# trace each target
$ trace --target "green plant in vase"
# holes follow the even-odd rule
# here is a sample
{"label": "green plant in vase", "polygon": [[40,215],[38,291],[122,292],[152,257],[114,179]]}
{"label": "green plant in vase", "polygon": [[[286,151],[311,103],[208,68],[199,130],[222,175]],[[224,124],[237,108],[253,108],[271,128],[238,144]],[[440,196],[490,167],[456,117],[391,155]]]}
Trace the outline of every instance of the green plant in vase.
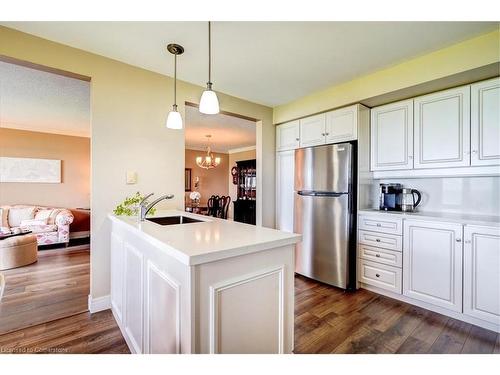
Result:
{"label": "green plant in vase", "polygon": [[[145,198],[140,192],[136,192],[132,197],[126,197],[124,201],[115,207],[114,211],[113,211],[115,215],[120,216],[131,216],[138,215],[139,203]],[[154,215],[157,209],[153,208],[148,212],[148,215]],[[146,200],[145,204],[147,205],[148,203]]]}

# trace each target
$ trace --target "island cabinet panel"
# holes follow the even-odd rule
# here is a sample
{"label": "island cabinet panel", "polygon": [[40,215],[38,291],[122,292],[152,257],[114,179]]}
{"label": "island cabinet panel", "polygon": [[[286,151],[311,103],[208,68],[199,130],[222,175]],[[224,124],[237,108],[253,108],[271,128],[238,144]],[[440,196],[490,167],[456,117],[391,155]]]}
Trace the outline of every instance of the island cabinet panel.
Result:
{"label": "island cabinet panel", "polygon": [[125,255],[123,246],[123,242],[120,237],[113,233],[111,237],[111,301],[112,307],[118,321],[123,322],[123,309],[124,287],[124,273]]}
{"label": "island cabinet panel", "polygon": [[470,165],[470,86],[464,86],[419,97],[414,99],[414,131],[415,151],[414,168],[435,168],[462,167]]}
{"label": "island cabinet panel", "polygon": [[144,283],[143,272],[143,255],[138,249],[125,242],[125,292],[125,299],[124,318],[125,328],[135,353],[142,353],[143,349],[143,287]]}
{"label": "island cabinet panel", "polygon": [[457,312],[462,312],[462,224],[414,220],[404,220],[403,249],[403,295]]}
{"label": "island cabinet panel", "polygon": [[493,323],[500,327],[500,228],[473,226],[466,225],[464,231],[464,314]]}
{"label": "island cabinet panel", "polygon": [[500,165],[500,78],[497,78],[477,83],[471,86],[471,165]]}
{"label": "island cabinet panel", "polygon": [[196,277],[198,285],[205,285],[209,287],[200,289],[200,297],[195,316],[199,316],[199,330],[197,338],[197,352],[206,353],[275,353],[291,353],[293,349],[294,273],[294,246],[286,246],[241,257],[230,258],[219,262],[209,263],[197,266]]}
{"label": "island cabinet panel", "polygon": [[180,317],[180,284],[170,275],[166,272],[161,270],[149,260],[147,263],[146,307],[146,311],[145,353],[156,354],[176,354],[180,353],[180,328],[181,324]]}
{"label": "island cabinet panel", "polygon": [[388,170],[402,170],[413,169],[413,99],[411,99],[373,108],[371,110],[371,171]]}

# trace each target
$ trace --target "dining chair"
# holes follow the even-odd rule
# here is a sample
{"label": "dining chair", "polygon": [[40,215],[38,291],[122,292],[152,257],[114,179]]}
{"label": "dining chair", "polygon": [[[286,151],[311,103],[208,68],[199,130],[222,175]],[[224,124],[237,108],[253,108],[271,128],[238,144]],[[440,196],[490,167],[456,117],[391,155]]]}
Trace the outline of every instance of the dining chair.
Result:
{"label": "dining chair", "polygon": [[229,196],[223,196],[221,197],[220,198],[220,203],[219,216],[220,218],[227,219],[228,211],[230,204],[231,201],[231,197]]}
{"label": "dining chair", "polygon": [[219,204],[220,198],[218,195],[212,195],[208,200],[207,204],[208,208],[207,216],[208,215],[209,216],[218,217],[219,208]]}

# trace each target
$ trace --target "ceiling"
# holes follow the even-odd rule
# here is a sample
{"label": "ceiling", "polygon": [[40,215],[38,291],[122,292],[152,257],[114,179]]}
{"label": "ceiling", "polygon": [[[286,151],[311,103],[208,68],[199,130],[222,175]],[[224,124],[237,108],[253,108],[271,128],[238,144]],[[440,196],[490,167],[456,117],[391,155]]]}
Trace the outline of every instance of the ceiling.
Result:
{"label": "ceiling", "polygon": [[90,136],[90,86],[88,82],[51,73],[37,70],[0,61],[0,127],[49,133],[88,137]]}
{"label": "ceiling", "polygon": [[[270,106],[276,106],[297,99],[310,93],[398,63],[416,56],[424,54],[498,28],[497,22],[216,22],[212,24],[213,68],[214,90]],[[167,75],[173,76],[173,60],[166,51],[165,45],[174,42],[184,45],[186,53],[179,57],[178,78],[199,85],[205,85],[207,78],[207,22],[2,22],[3,25],[45,38]]]}
{"label": "ceiling", "polygon": [[255,146],[256,142],[256,126],[255,122],[224,114],[210,115],[203,114],[199,112],[198,108],[186,106],[185,117],[185,139],[186,149],[204,150],[207,145],[207,140],[206,135],[212,135],[210,142],[212,150],[218,152],[227,153],[231,150],[248,147]]}

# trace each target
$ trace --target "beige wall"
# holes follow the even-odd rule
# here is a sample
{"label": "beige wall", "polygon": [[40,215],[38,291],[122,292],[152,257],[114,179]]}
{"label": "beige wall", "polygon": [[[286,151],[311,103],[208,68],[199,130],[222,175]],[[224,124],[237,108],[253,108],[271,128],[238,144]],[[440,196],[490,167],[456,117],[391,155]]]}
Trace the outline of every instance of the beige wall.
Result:
{"label": "beige wall", "polygon": [[[274,108],[274,123],[277,124],[316,113],[358,102],[399,90],[429,82],[472,70],[481,67],[500,62],[500,29],[492,32],[473,38],[440,50],[406,61],[402,63],[355,79],[308,95],[291,102],[278,106]],[[391,48],[389,45],[384,48]]]}
{"label": "beige wall", "polygon": [[[194,182],[196,177],[199,177],[199,191],[201,195],[200,203],[205,204],[211,195],[228,195],[228,177],[227,173],[229,162],[229,155],[221,153],[213,153],[215,157],[221,157],[221,164],[215,168],[207,170],[196,165],[195,158],[198,156],[203,156],[207,152],[187,149],[185,151],[185,168],[192,168],[192,189],[194,192]],[[186,194],[186,199],[189,200],[189,191]]]}
{"label": "beige wall", "polygon": [[[110,288],[109,269],[109,221],[105,218],[124,197],[137,191],[175,194],[175,199],[164,203],[163,207],[184,209],[184,131],[165,129],[165,120],[173,102],[173,82],[171,78],[110,59],[4,27],[0,27],[0,54],[42,65],[72,72],[91,77],[91,116],[92,120],[91,159],[92,166],[91,205],[92,209],[91,294],[93,298],[109,295]],[[262,225],[274,227],[274,188],[275,184],[274,167],[275,130],[272,124],[272,112],[271,108],[219,93],[220,106],[222,110],[257,119],[257,147],[262,158],[266,157],[266,162],[261,169],[262,206],[258,208],[258,215],[262,215]],[[184,117],[184,102],[198,103],[204,88],[183,82],[178,82],[177,95],[180,113]],[[138,183],[134,185],[125,185],[125,174],[127,170],[138,172]]]}
{"label": "beige wall", "polygon": [[[236,162],[244,160],[256,159],[256,150],[250,150],[241,152],[233,153],[229,153],[228,176],[228,192],[231,197],[232,203],[237,197],[237,187],[233,184],[232,179],[231,170],[233,166],[236,166]],[[228,218],[233,218],[233,204],[231,204],[228,213]]]}
{"label": "beige wall", "polygon": [[0,156],[51,159],[62,160],[62,183],[58,184],[38,183],[0,183],[0,204],[29,204],[73,208],[90,206],[90,138],[69,136],[10,129],[0,127]]}

